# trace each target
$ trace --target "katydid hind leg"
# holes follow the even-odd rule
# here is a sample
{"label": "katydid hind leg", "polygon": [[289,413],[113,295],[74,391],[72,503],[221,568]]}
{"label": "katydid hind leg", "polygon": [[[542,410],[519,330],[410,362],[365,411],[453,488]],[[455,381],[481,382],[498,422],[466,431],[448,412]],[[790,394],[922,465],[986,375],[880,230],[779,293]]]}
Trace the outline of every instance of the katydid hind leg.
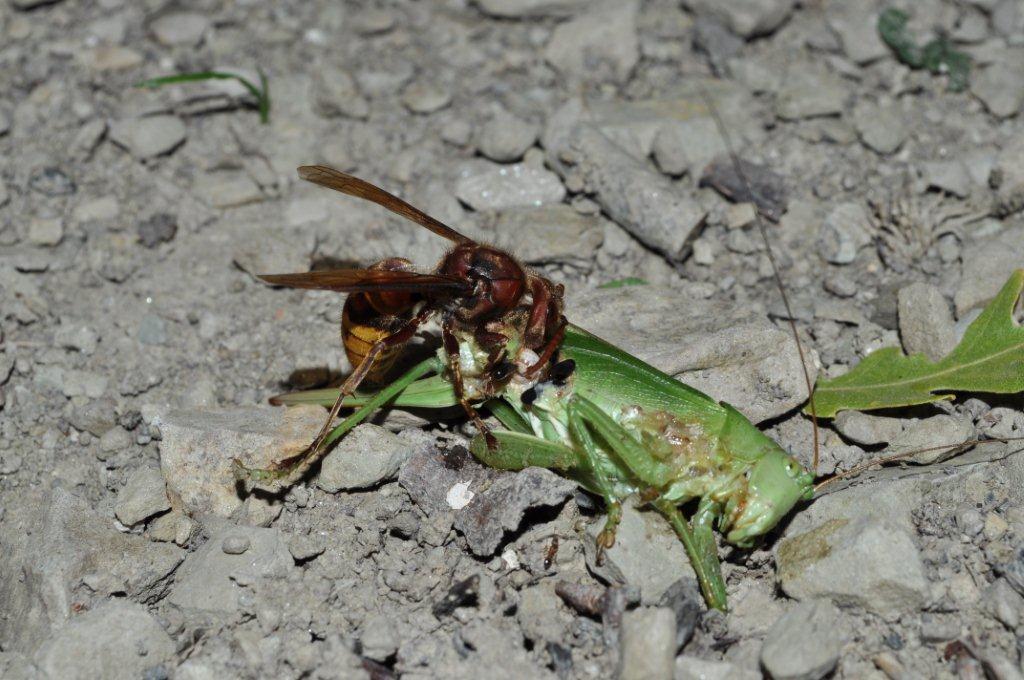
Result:
{"label": "katydid hind leg", "polygon": [[649,487],[662,488],[673,480],[676,474],[674,470],[653,456],[642,444],[597,405],[583,397],[576,395],[570,400],[569,407],[570,420],[575,413],[586,425],[586,429],[596,435],[609,448],[611,453],[641,482]]}
{"label": "katydid hind leg", "polygon": [[672,501],[660,499],[653,502],[654,505],[665,517],[683,544],[697,577],[700,588],[708,606],[725,611],[727,607],[727,595],[712,529],[713,515],[710,511],[699,509],[691,526],[677,506]]}

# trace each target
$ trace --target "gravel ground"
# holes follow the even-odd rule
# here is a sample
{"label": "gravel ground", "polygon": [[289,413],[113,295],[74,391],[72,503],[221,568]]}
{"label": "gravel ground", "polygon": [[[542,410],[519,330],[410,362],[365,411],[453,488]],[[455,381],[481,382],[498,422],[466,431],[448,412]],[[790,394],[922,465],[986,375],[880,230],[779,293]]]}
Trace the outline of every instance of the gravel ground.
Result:
{"label": "gravel ground", "polygon": [[[515,250],[523,260],[566,286],[568,317],[743,411],[804,460],[811,460],[811,426],[798,409],[806,394],[764,246],[706,104],[713,101],[754,186],[812,363],[831,377],[886,344],[941,357],[1024,257],[1024,7],[1019,0],[904,0],[916,38],[945,34],[975,61],[967,92],[950,92],[945,77],[900,65],[874,32],[879,3],[778,0],[448,0],[433,2],[155,2],[0,0],[0,676],[7,678],[733,678],[1020,678],[1024,630],[1024,458],[997,446],[870,475],[807,504],[754,551],[721,546],[732,611],[705,612],[683,550],[657,515],[628,507],[616,546],[600,566],[593,559],[600,504],[548,470],[501,473],[478,466],[462,448],[472,430],[456,416],[436,423],[396,411],[356,430],[306,480],[279,495],[240,495],[231,475],[232,457],[255,465],[308,442],[324,414],[318,406],[281,410],[264,405],[274,393],[325,382],[349,369],[338,342],[339,295],[266,288],[252,273],[300,271],[323,262],[367,263],[395,254],[432,267],[446,243],[378,208],[297,181],[295,166],[323,162],[381,184],[469,235]],[[878,415],[847,413],[823,426],[821,474],[852,468],[889,445],[907,448],[1022,433],[1022,403],[1015,398],[978,398]],[[206,68],[267,73],[273,98],[269,124],[262,124],[244,88],[231,80],[138,90],[139,79]],[[647,286],[597,287],[624,277],[640,277]]]}

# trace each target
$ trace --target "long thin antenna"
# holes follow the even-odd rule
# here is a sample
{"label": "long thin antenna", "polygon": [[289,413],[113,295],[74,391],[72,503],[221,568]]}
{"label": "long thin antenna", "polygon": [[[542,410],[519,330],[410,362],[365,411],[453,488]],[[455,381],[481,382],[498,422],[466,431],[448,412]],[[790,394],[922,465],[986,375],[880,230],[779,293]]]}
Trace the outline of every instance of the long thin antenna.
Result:
{"label": "long thin antenna", "polygon": [[[818,420],[813,392],[813,384],[786,289],[759,207],[755,204],[755,220],[765,246],[772,270],[786,313],[788,323],[795,341],[808,395],[808,401],[813,427],[813,460],[812,471],[816,476],[819,459],[820,446]],[[698,90],[722,138],[737,177],[749,196],[753,197],[752,187],[734,150],[730,134],[716,107],[702,84],[698,83]]]}
{"label": "long thin antenna", "polygon": [[854,476],[875,466],[911,457],[921,453],[926,453],[936,451],[946,451],[965,450],[977,446],[995,443],[1008,443],[1016,441],[1024,441],[1024,437],[1009,437],[995,438],[985,439],[975,439],[952,445],[939,445],[921,448],[876,458],[834,475],[820,482],[814,486],[815,493],[827,486],[848,477]]}

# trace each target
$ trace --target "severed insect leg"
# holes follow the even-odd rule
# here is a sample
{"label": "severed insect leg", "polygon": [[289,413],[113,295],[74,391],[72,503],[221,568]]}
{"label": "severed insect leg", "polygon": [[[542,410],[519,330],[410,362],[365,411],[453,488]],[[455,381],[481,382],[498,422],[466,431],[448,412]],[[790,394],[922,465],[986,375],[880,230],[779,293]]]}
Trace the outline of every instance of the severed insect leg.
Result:
{"label": "severed insect leg", "polygon": [[698,579],[699,584],[706,601],[710,607],[726,611],[726,591],[711,524],[715,515],[713,504],[702,501],[691,523],[687,521],[673,501],[658,499],[652,503],[666,518],[682,542]]}
{"label": "severed insect leg", "polygon": [[[398,396],[407,388],[428,373],[441,371],[440,361],[432,357],[421,362],[371,397],[359,408],[346,418],[325,437],[324,442],[325,447],[353,428],[382,406]],[[308,449],[303,453],[288,461],[283,461],[281,466],[275,469],[255,469],[244,467],[237,458],[234,462],[235,476],[242,481],[270,491],[274,491],[297,482],[319,458],[315,451]]]}

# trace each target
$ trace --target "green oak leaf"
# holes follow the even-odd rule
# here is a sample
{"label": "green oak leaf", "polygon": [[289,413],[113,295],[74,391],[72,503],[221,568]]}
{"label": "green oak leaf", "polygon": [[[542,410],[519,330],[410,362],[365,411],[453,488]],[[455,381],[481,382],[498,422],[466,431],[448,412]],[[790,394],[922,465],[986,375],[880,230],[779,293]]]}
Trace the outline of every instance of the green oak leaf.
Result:
{"label": "green oak leaf", "polygon": [[847,373],[837,378],[820,382],[813,394],[818,417],[833,417],[840,410],[867,410],[908,406],[952,399],[954,392],[978,392],[1008,394],[1024,391],[1024,328],[1013,321],[1013,311],[1024,287],[1024,269],[1019,269],[1012,275],[999,293],[968,328],[960,344],[947,356],[935,363],[922,354],[906,356],[896,347],[883,348],[869,355]]}

